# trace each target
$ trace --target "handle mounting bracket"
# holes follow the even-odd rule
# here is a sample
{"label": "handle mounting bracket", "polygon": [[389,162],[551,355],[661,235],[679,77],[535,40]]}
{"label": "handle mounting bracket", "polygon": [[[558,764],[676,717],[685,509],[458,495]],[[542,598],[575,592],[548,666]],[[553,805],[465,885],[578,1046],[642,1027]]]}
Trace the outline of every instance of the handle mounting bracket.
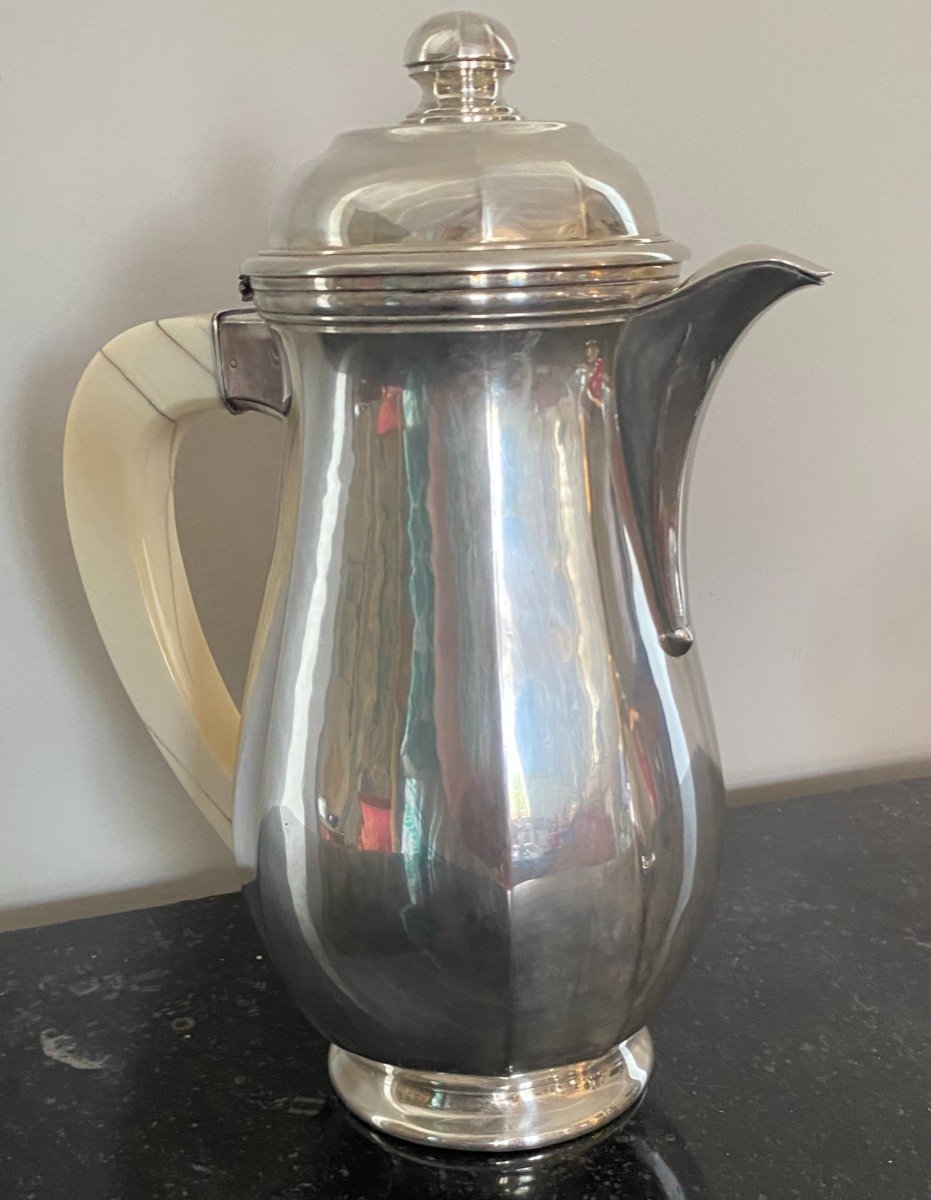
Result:
{"label": "handle mounting bracket", "polygon": [[285,418],[290,410],[292,397],[288,370],[275,335],[261,316],[254,309],[232,309],[215,313],[212,320],[220,392],[224,405],[235,414],[255,410]]}

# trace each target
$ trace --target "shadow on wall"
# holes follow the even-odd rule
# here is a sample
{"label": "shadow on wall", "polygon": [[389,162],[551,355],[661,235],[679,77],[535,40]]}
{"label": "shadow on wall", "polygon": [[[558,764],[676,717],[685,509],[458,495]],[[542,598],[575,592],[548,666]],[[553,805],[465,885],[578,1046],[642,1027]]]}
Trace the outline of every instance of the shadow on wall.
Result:
{"label": "shadow on wall", "polygon": [[[109,662],[90,613],[70,545],[61,484],[62,443],[69,401],[82,370],[99,347],[126,327],[158,317],[237,306],[235,289],[239,263],[263,241],[269,205],[269,166],[254,159],[227,159],[197,167],[198,195],[178,195],[176,207],[151,213],[128,242],[113,247],[82,295],[69,305],[53,350],[43,350],[14,405],[19,418],[11,484],[18,499],[18,558],[51,627],[50,635],[81,684],[82,701],[91,712],[82,719],[100,731],[101,762],[119,753],[162,779],[163,789],[119,806],[114,795],[112,823],[125,843],[152,848],[153,861],[170,862],[178,853],[178,831],[171,819],[181,788],[146,735]],[[178,460],[177,480],[179,530],[205,632],[234,697],[239,699],[272,545],[282,431],[277,422],[253,416],[236,418],[220,413],[195,424]],[[241,880],[219,839],[215,851],[196,873],[118,897],[102,896],[4,912],[3,924],[9,927],[235,889]]]}

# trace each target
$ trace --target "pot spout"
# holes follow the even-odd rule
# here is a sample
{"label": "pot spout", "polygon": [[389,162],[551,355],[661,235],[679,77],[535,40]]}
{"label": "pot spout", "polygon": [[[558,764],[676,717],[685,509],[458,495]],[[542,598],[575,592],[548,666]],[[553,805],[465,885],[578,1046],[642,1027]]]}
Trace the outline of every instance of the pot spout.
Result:
{"label": "pot spout", "polygon": [[660,642],[668,655],[681,656],[692,646],[683,577],[684,547],[683,513],[689,466],[705,401],[729,352],[756,317],[780,297],[801,286],[821,283],[831,272],[767,246],[740,247],[717,259],[663,299],[636,312],[626,325],[619,347],[616,376],[617,411],[621,429],[621,445],[646,568],[652,587],[652,605]]}

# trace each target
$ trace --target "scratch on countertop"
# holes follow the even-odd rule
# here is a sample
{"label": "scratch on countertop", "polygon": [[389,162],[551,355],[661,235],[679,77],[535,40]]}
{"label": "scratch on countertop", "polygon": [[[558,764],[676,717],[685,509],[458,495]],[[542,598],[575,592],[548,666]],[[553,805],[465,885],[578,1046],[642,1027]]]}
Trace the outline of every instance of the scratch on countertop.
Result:
{"label": "scratch on countertop", "polygon": [[40,1032],[40,1042],[43,1053],[49,1059],[79,1070],[106,1070],[112,1068],[113,1062],[111,1055],[93,1057],[79,1052],[74,1038],[67,1034],[54,1034],[52,1030],[47,1029]]}

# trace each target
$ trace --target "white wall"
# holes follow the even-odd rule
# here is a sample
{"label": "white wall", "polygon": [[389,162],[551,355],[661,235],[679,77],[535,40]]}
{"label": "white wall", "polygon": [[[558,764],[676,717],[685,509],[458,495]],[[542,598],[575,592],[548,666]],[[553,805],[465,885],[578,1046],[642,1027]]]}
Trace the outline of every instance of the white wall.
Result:
{"label": "white wall", "polygon": [[[526,114],[580,119],[631,158],[651,181],[666,231],[691,245],[698,263],[740,242],[769,241],[834,267],[836,279],[792,297],[761,321],[727,370],[705,426],[693,480],[689,556],[692,605],[718,719],[726,779],[737,789],[931,758],[931,646],[926,635],[931,588],[931,404],[929,94],[931,7],[926,0],[788,0],[664,0],[488,0],[488,9],[511,27],[525,56],[509,92]],[[146,319],[232,305],[239,262],[262,245],[269,201],[291,167],[319,152],[340,128],[389,122],[411,109],[416,94],[399,64],[405,37],[439,3],[284,0],[122,0],[3,2],[0,114],[4,168],[0,434],[0,633],[4,684],[0,728],[0,907],[13,924],[233,886],[225,851],[186,799],[138,723],[111,670],[85,604],[67,540],[60,488],[60,448],[68,398],[86,360],[115,332]],[[207,628],[228,676],[239,682],[268,554],[277,448],[273,423],[218,416],[192,434],[180,479],[182,530]]]}

